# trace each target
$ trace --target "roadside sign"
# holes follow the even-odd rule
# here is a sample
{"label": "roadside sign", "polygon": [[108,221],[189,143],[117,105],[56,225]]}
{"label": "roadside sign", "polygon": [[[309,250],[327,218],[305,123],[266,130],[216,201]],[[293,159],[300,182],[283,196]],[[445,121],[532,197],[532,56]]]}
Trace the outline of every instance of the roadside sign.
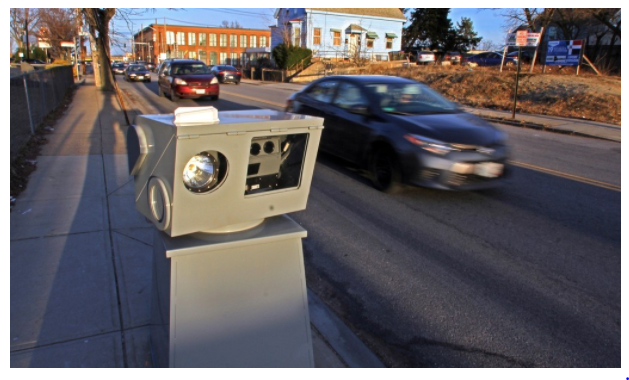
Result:
{"label": "roadside sign", "polygon": [[549,41],[548,44],[545,64],[548,65],[575,66],[579,66],[580,57],[582,52],[583,40],[564,40],[562,41]]}
{"label": "roadside sign", "polygon": [[525,31],[517,31],[516,34],[516,46],[526,46],[527,41],[528,31],[524,30]]}
{"label": "roadside sign", "polygon": [[[527,33],[525,43],[522,36],[518,41],[518,34],[514,33],[508,33],[505,43],[508,46],[523,46],[534,47],[538,46],[541,37],[541,33]],[[526,32],[525,30],[520,32]]]}

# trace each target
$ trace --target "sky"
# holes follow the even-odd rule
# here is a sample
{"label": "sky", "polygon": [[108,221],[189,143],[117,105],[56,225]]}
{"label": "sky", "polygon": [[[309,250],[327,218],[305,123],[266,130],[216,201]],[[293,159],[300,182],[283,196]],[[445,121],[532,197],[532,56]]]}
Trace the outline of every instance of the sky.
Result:
{"label": "sky", "polygon": [[[266,29],[275,22],[273,15],[275,8],[188,8],[175,10],[160,8],[155,8],[139,14],[129,16],[130,23],[119,18],[114,19],[114,28],[117,32],[118,42],[112,46],[114,55],[121,54],[124,49],[123,44],[127,43],[127,51],[130,51],[128,42],[133,33],[137,32],[144,26],[155,23],[164,23],[164,18],[167,24],[210,26],[218,26],[224,21],[237,21],[243,28],[258,29]],[[495,9],[467,8],[451,8],[450,17],[454,25],[463,17],[471,18],[474,28],[484,40],[491,40],[494,45],[501,45],[505,38],[505,34],[503,26],[503,20],[500,16],[500,10]]]}

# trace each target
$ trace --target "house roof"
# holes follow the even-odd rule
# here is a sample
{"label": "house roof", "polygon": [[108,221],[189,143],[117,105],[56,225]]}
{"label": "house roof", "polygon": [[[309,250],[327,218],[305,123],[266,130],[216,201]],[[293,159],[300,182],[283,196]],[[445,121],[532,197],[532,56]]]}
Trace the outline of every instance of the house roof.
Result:
{"label": "house roof", "polygon": [[325,12],[357,15],[388,18],[398,19],[406,21],[406,18],[403,13],[399,8],[310,8],[313,10]]}

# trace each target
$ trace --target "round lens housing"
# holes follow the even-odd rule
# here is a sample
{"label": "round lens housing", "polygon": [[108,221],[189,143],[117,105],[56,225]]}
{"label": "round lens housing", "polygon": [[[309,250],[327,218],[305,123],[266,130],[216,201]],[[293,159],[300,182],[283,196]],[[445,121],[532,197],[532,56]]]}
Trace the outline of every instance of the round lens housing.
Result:
{"label": "round lens housing", "polygon": [[264,145],[264,147],[263,148],[265,153],[270,154],[274,151],[275,147],[275,144],[271,141],[267,141]]}
{"label": "round lens housing", "polygon": [[253,143],[251,146],[250,150],[250,154],[254,156],[256,156],[260,153],[261,149],[260,145],[257,143]]}
{"label": "round lens housing", "polygon": [[201,152],[190,159],[185,166],[183,170],[183,182],[187,189],[196,193],[205,193],[217,187],[225,177],[227,169],[227,162],[224,156],[217,152]]}

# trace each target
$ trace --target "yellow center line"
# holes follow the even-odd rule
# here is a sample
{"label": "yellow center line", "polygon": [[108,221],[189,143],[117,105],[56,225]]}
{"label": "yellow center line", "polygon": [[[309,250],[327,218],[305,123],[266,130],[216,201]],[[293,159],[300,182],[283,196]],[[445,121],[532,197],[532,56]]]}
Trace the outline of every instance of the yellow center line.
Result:
{"label": "yellow center line", "polygon": [[509,161],[512,165],[533,170],[544,173],[549,174],[568,179],[583,183],[588,184],[607,189],[616,191],[621,192],[621,186],[616,185],[600,181],[579,176],[550,169],[516,161]]}
{"label": "yellow center line", "polygon": [[222,90],[221,89],[221,93],[233,96],[239,97],[250,100],[275,106],[283,108],[285,108],[286,104],[278,103],[266,100],[261,99],[256,97],[252,97],[244,95],[234,93]]}

